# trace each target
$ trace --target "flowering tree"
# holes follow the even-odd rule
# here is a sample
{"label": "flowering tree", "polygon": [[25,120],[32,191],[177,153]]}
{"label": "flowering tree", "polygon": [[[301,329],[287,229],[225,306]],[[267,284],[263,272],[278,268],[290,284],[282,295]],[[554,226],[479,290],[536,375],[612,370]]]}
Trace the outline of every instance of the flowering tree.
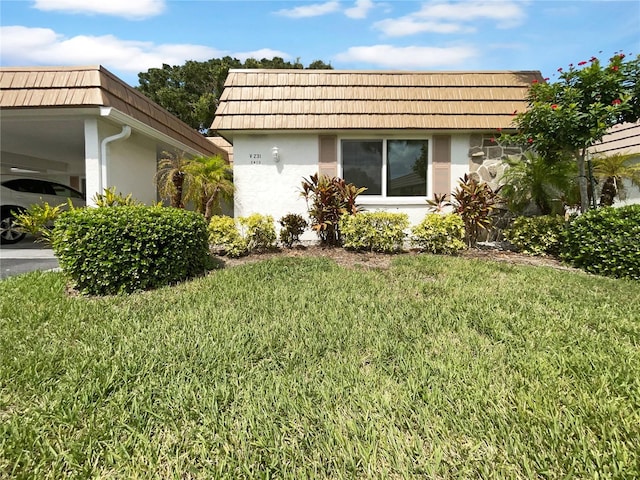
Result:
{"label": "flowering tree", "polygon": [[636,122],[640,117],[639,83],[640,69],[640,55],[626,61],[624,54],[618,53],[609,59],[608,63],[604,64],[594,56],[588,61],[582,61],[575,67],[572,63],[567,70],[559,68],[559,80],[552,82],[534,80],[528,92],[528,110],[520,113],[514,112],[517,131],[514,139],[519,143],[529,147],[549,161],[557,161],[571,156],[577,163],[582,212],[588,208],[588,194],[585,161],[588,148],[601,140],[608,130],[617,123]]}

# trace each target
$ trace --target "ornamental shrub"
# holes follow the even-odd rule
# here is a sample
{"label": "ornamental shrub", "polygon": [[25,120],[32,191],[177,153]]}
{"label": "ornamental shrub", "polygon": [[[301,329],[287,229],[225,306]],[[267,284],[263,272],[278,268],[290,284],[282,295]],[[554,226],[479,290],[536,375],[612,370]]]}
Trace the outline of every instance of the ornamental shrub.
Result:
{"label": "ornamental shrub", "polygon": [[247,247],[249,251],[263,251],[275,248],[276,236],[273,216],[267,215],[263,215],[255,213],[249,216],[237,218],[240,226],[241,233],[247,243]]}
{"label": "ornamental shrub", "polygon": [[51,206],[48,202],[38,203],[30,205],[27,209],[15,213],[15,224],[19,227],[22,232],[33,235],[37,241],[50,244],[52,228],[56,220],[62,212],[65,205],[73,207],[70,199],[69,203],[55,206]]}
{"label": "ornamental shrub", "polygon": [[409,226],[408,215],[403,213],[375,212],[364,212],[353,215],[346,214],[341,217],[339,223],[339,229],[341,233],[344,247],[348,249],[372,251],[389,253],[402,250],[406,235],[405,231]]}
{"label": "ornamental shrub", "polygon": [[423,251],[435,254],[454,254],[465,248],[465,243],[463,240],[465,236],[464,222],[459,214],[450,214],[428,213],[420,224],[414,227],[411,232],[412,233],[411,242]]}
{"label": "ornamental shrub", "polygon": [[573,265],[592,273],[621,278],[631,278],[640,281],[640,204],[621,207],[607,207],[589,211],[578,217],[569,225],[565,234],[561,257]]}
{"label": "ornamental shrub", "polygon": [[248,253],[248,247],[246,239],[242,235],[239,230],[234,219],[228,216],[216,215],[211,218],[208,226],[209,242],[212,249],[217,253],[223,255],[227,255],[231,257],[238,257]]}
{"label": "ornamental shrub", "polygon": [[344,214],[355,215],[360,209],[356,202],[356,198],[365,191],[367,187],[358,187],[338,177],[329,177],[325,175],[315,174],[303,180],[301,187],[301,195],[306,199],[312,229],[317,233],[322,245],[342,246],[342,239],[339,224],[340,219]]}
{"label": "ornamental shrub", "polygon": [[459,180],[458,185],[451,195],[451,200],[450,204],[453,208],[455,213],[460,215],[464,223],[465,235],[465,239],[469,247],[475,247],[481,230],[489,230],[492,224],[491,214],[495,208],[500,198],[498,194],[499,189],[494,191],[488,184],[479,181],[466,174]]}
{"label": "ornamental shrub", "polygon": [[282,217],[279,221],[281,228],[279,235],[280,240],[287,248],[291,248],[294,243],[299,241],[300,237],[307,227],[308,223],[300,214],[291,213]]}
{"label": "ornamental shrub", "polygon": [[141,205],[142,203],[137,200],[129,193],[126,197],[121,193],[116,191],[116,187],[114,185],[113,187],[104,189],[104,193],[95,195],[92,199],[94,204],[99,207],[124,206],[130,206]]}
{"label": "ornamental shrub", "polygon": [[52,246],[63,271],[73,282],[75,287],[83,293],[95,295],[119,294],[155,288],[203,274],[210,265],[205,219],[198,213],[172,208],[137,206],[104,207],[76,209],[62,213],[56,221],[52,236]]}
{"label": "ornamental shrub", "polygon": [[548,255],[559,256],[561,249],[563,236],[566,225],[564,217],[557,215],[544,215],[546,216],[528,217],[517,217],[513,222],[510,228],[504,232],[505,238],[515,246],[520,252],[532,255]]}

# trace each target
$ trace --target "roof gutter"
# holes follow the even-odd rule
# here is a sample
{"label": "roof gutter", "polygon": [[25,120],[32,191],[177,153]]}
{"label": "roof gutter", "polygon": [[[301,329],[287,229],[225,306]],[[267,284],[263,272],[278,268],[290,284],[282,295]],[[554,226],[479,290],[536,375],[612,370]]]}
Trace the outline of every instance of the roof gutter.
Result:
{"label": "roof gutter", "polygon": [[131,134],[131,127],[128,125],[123,125],[122,130],[120,133],[104,138],[101,143],[100,168],[99,189],[98,191],[102,194],[105,188],[108,188],[107,173],[107,147],[109,143],[123,139],[127,139]]}

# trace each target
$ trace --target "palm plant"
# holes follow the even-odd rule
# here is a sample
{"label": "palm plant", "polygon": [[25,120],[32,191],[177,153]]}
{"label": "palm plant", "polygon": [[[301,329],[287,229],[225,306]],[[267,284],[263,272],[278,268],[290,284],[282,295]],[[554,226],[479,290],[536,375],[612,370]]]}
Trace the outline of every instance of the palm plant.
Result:
{"label": "palm plant", "polygon": [[631,154],[616,154],[612,155],[596,157],[593,161],[594,169],[593,167],[594,176],[603,182],[601,189],[600,206],[609,206],[613,205],[616,195],[619,199],[625,199],[625,188],[623,180],[630,180],[633,185],[640,186],[640,163],[636,163],[637,155]]}
{"label": "palm plant", "polygon": [[208,157],[201,156],[193,158],[186,168],[186,172],[190,178],[190,182],[185,192],[185,201],[192,201],[199,212],[203,214],[208,223],[216,210],[220,212],[220,201],[223,199],[228,199],[232,197],[234,191],[233,176],[231,168],[222,157],[218,156]]}
{"label": "palm plant", "polygon": [[158,169],[154,179],[157,186],[159,195],[164,199],[168,198],[172,207],[179,208],[184,208],[184,192],[189,189],[191,182],[193,178],[188,171],[188,167],[192,161],[183,153],[179,154],[165,151],[158,164]]}
{"label": "palm plant", "polygon": [[564,204],[572,203],[570,197],[574,194],[577,176],[574,162],[567,160],[549,162],[543,157],[532,151],[526,151],[521,158],[509,157],[503,161],[507,167],[501,179],[500,183],[504,185],[501,191],[501,195],[506,202],[509,209],[515,213],[521,214],[532,204],[536,206],[540,213],[544,215],[562,212]]}

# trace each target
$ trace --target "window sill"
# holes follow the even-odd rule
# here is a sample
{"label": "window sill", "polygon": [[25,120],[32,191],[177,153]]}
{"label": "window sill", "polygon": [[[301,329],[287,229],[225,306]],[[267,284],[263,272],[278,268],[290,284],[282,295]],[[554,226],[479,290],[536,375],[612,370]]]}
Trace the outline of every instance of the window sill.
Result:
{"label": "window sill", "polygon": [[383,206],[427,206],[426,202],[429,197],[393,197],[371,196],[359,195],[356,200],[357,204],[365,206],[365,205],[374,206],[378,205]]}

